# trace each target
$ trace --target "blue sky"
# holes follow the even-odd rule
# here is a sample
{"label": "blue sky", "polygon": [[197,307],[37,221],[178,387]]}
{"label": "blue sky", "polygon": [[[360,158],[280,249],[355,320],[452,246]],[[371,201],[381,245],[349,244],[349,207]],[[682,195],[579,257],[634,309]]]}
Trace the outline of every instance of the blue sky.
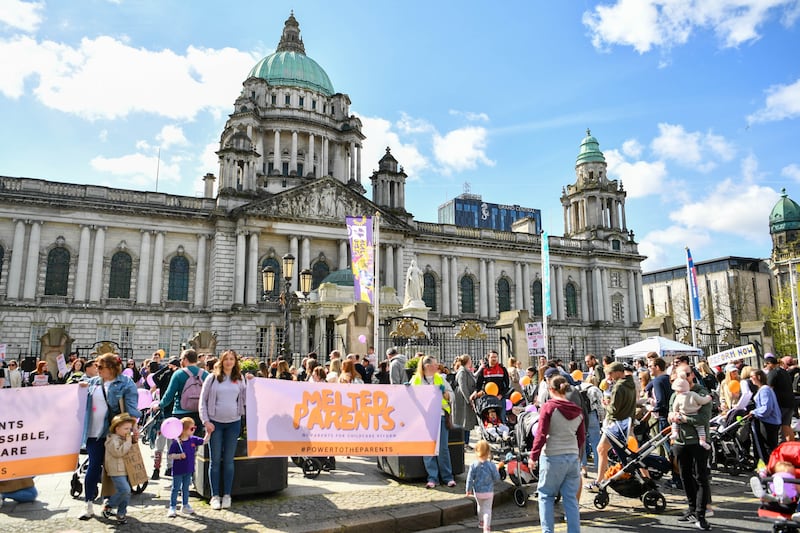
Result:
{"label": "blue sky", "polygon": [[367,179],[387,145],[408,173],[407,208],[420,221],[436,221],[438,206],[463,191],[466,183],[487,201],[542,209],[544,230],[562,234],[561,187],[574,181],[574,161],[586,129],[591,128],[608,160],[610,177],[621,179],[627,192],[627,221],[647,258],[644,271],[682,264],[685,246],[692,246],[695,262],[727,255],[769,257],[768,215],[783,188],[800,203],[800,60],[800,0],[696,0],[514,1],[495,3],[474,1],[406,2],[163,1],[47,1],[0,0],[0,54],[4,64],[0,84],[0,174],[155,191],[159,165],[158,191],[194,195],[200,193],[205,172],[219,173],[215,152],[223,125],[250,67],[275,49],[289,11],[294,9],[308,54],[328,72],[336,91],[347,93],[368,137],[362,158],[362,175]]}

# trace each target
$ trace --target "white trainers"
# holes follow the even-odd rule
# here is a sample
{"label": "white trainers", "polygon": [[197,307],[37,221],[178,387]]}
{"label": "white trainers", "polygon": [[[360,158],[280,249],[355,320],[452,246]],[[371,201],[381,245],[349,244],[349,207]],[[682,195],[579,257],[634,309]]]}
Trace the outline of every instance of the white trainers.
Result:
{"label": "white trainers", "polygon": [[764,489],[761,483],[761,479],[756,476],[750,478],[750,485],[752,493],[758,498],[763,497],[765,493]]}
{"label": "white trainers", "polygon": [[187,515],[191,515],[195,514],[195,512],[193,508],[189,505],[183,505],[181,511],[182,513]]}
{"label": "white trainers", "polygon": [[221,508],[221,501],[219,497],[220,496],[212,496],[211,500],[210,501],[210,505],[213,510],[220,510]]}
{"label": "white trainers", "polygon": [[227,509],[231,507],[231,496],[229,495],[224,495],[221,502],[221,506],[223,509]]}
{"label": "white trainers", "polygon": [[168,510],[167,516],[168,518],[172,518],[176,517],[176,510],[174,507],[170,507]]}

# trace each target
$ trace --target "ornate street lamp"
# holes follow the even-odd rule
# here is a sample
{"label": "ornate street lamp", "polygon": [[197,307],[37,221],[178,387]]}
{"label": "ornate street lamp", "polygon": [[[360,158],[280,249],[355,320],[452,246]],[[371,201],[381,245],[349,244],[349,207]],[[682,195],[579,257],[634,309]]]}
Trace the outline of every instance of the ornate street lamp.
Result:
{"label": "ornate street lamp", "polygon": [[[292,307],[302,299],[291,291],[292,278],[295,265],[295,257],[288,253],[282,257],[282,269],[284,282],[283,287],[283,291],[279,296],[278,301],[283,312],[283,341],[280,354],[287,358],[289,354],[288,326],[289,328],[290,312]],[[267,266],[262,269],[263,295],[265,300],[274,300],[273,292],[275,288],[276,274],[274,269],[270,266]],[[310,291],[312,280],[312,272],[308,269],[304,269],[300,274],[300,290],[303,295],[303,301]]]}

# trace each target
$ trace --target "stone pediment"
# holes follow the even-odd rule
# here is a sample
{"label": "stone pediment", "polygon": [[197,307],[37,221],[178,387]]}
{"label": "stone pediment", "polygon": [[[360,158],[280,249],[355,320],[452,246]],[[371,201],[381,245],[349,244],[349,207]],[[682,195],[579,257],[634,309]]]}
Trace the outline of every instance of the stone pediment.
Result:
{"label": "stone pediment", "polygon": [[326,177],[275,195],[269,198],[242,206],[239,210],[242,215],[301,220],[311,220],[323,223],[343,224],[346,216],[370,216],[380,211],[383,221],[382,225],[403,230],[412,229],[402,220],[385,212],[369,200],[354,191],[334,178]]}

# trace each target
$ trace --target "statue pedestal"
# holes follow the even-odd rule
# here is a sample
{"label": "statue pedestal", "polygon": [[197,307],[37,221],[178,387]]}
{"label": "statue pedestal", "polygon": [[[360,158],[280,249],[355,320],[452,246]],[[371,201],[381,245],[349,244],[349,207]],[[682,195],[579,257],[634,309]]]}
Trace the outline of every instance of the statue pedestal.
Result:
{"label": "statue pedestal", "polygon": [[429,312],[431,308],[427,307],[423,300],[413,300],[407,304],[403,306],[400,310],[403,316],[412,317],[423,321],[427,321]]}

